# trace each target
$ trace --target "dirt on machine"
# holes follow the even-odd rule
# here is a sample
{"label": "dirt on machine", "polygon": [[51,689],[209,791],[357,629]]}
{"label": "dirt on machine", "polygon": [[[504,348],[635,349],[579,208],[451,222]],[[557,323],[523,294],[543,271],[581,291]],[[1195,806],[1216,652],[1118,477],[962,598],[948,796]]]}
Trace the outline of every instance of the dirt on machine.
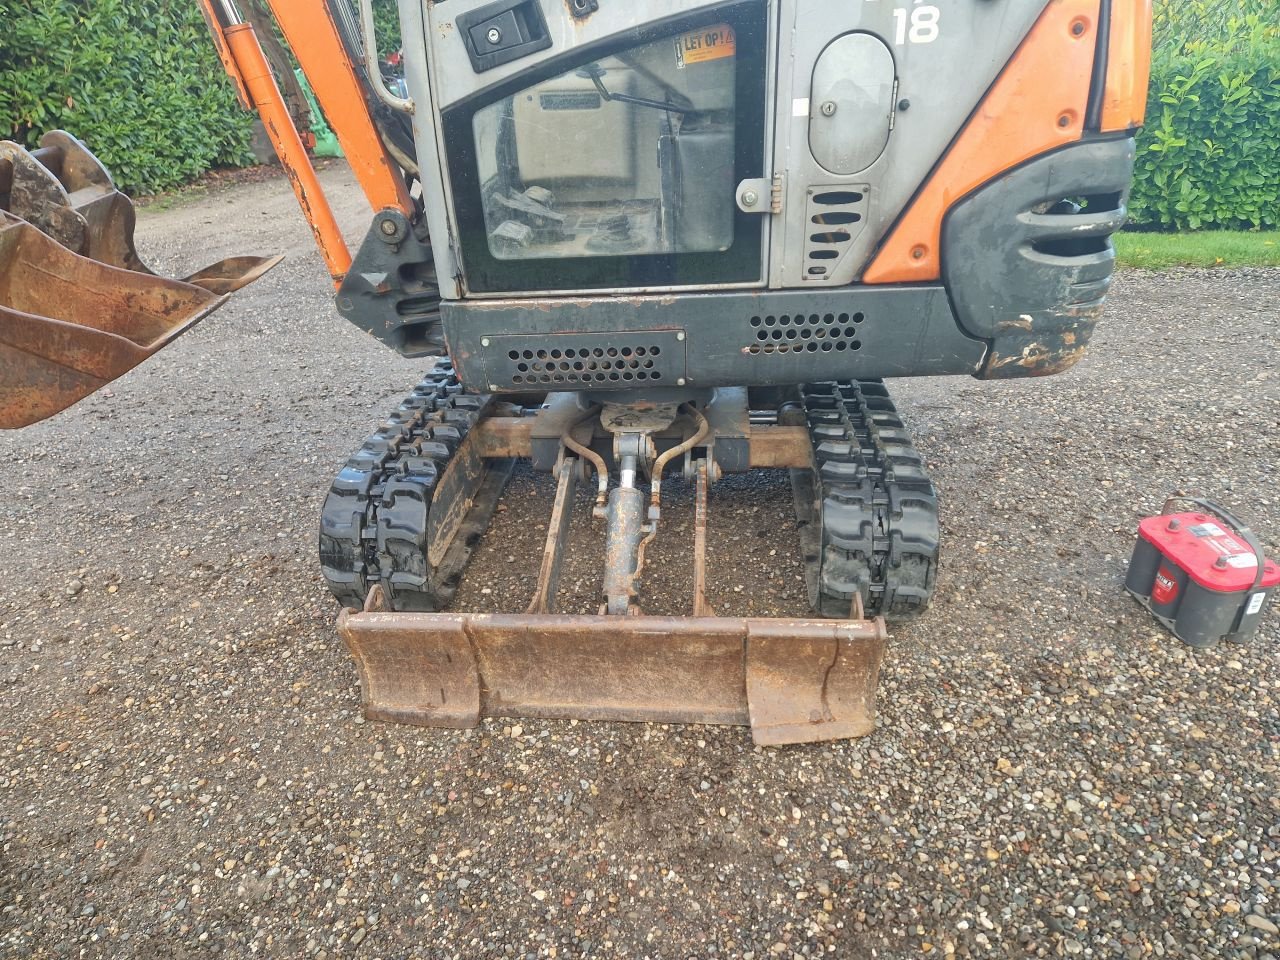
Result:
{"label": "dirt on machine", "polygon": [[[267,26],[260,2],[244,15],[234,0],[201,0],[215,46],[244,104],[259,111],[335,283],[337,313],[403,356],[423,358],[424,377],[338,471],[320,516],[319,566],[341,609],[336,628],[354,658],[368,717],[427,726],[470,727],[491,716],[745,724],[758,744],[787,744],[870,734],[889,623],[926,616],[939,572],[938,495],[883,380],[918,376],[1027,377],[1063,372],[1083,357],[1107,296],[1146,98],[1151,7],[1140,0],[1007,0],[1003,4],[831,3],[826,0],[460,0],[399,3],[402,50],[387,63],[369,1],[319,0],[268,3],[373,208],[365,240],[348,249],[253,26]],[[84,143],[54,131],[35,148],[0,143],[0,427],[17,428],[54,415],[149,357],[279,260],[235,257],[178,281],[154,275],[133,250],[134,209]],[[708,530],[717,481],[763,467],[789,471],[812,616],[788,619],[729,616],[706,597]],[[500,614],[454,610],[454,594],[519,461],[555,479],[535,591]],[[654,541],[665,536],[663,483],[676,476],[693,490],[691,595],[686,616],[645,612]],[[588,499],[600,550],[598,612],[563,614],[558,605],[571,516]]]}

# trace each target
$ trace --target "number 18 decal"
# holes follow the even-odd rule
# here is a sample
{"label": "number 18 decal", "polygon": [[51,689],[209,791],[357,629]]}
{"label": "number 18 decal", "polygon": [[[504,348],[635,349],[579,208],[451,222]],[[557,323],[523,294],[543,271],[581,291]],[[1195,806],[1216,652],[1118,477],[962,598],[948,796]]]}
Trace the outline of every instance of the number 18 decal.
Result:
{"label": "number 18 decal", "polygon": [[895,44],[900,45],[907,43],[930,43],[937,39],[939,32],[940,9],[936,6],[921,4],[917,1],[910,9],[894,8],[893,13],[895,24]]}

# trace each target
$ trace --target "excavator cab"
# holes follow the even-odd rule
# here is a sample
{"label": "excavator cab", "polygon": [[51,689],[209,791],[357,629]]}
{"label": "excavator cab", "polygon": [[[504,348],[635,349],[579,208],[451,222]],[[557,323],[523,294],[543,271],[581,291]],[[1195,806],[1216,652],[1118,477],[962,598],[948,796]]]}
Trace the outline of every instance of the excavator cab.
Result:
{"label": "excavator cab", "polygon": [[[388,88],[370,1],[311,0],[270,4],[374,211],[363,243],[347,251],[253,31],[234,0],[201,0],[216,48],[243,101],[261,112],[337,287],[337,312],[402,356],[434,358],[423,379],[338,472],[322,510],[318,551],[324,578],[343,609],[337,626],[357,662],[368,716],[426,725],[467,727],[493,715],[749,723],[757,743],[803,742],[870,733],[887,622],[924,616],[937,581],[939,537],[936,492],[883,378],[961,374],[986,379],[1057,374],[1082,359],[1107,295],[1146,97],[1151,17],[1150,0],[1003,0],[999,3],[796,0],[398,0],[404,79]],[[244,261],[174,282],[153,277],[131,252],[131,212],[65,137],[27,156],[6,148],[13,179],[0,244],[12,271],[0,291],[0,393],[9,426],[50,414],[165,343],[270,264]],[[709,494],[718,478],[760,467],[789,469],[812,617],[779,620],[716,615],[706,595]],[[556,489],[534,593],[507,614],[452,612],[452,598],[518,458],[555,477]],[[694,490],[689,616],[656,616],[645,611],[646,557],[663,524],[662,481],[678,473]],[[559,581],[579,482],[592,482],[604,557],[595,612],[559,613]],[[47,273],[59,275],[66,308],[32,293]],[[33,169],[46,190],[34,205],[16,185]]]}

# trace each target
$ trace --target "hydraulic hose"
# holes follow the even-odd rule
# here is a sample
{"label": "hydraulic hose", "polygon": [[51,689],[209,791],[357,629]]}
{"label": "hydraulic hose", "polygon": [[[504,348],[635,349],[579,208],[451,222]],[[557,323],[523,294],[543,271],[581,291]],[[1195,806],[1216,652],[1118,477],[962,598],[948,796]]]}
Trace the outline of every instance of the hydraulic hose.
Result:
{"label": "hydraulic hose", "polygon": [[597,415],[601,409],[601,404],[592,404],[585,413],[571,424],[561,436],[561,443],[575,453],[591,462],[596,471],[598,487],[596,505],[597,511],[603,512],[607,500],[608,474],[607,466],[603,458],[593,450],[577,441],[572,435],[574,430],[581,424]]}

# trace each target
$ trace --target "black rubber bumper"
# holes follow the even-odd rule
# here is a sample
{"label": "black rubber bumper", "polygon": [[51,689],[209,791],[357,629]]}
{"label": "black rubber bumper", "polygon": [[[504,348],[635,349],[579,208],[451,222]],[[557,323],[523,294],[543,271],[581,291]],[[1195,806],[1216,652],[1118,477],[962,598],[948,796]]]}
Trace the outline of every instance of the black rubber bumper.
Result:
{"label": "black rubber bumper", "polygon": [[954,207],[943,224],[942,273],[958,321],[969,334],[992,344],[976,376],[987,379],[1048,375],[1064,371],[1082,358],[1102,309],[1113,275],[1115,256],[1110,236],[1123,225],[1134,162],[1133,138],[1084,141],[1030,161],[978,189]]}

